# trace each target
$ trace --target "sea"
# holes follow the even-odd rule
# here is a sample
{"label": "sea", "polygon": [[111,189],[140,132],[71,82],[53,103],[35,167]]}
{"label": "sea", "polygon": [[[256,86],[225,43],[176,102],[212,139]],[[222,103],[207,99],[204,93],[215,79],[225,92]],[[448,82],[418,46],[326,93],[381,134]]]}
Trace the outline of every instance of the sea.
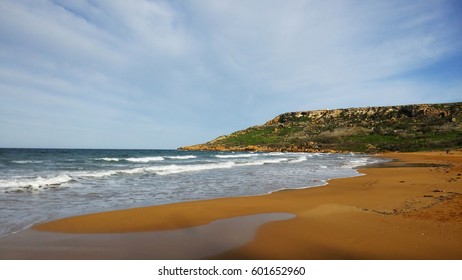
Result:
{"label": "sea", "polygon": [[93,149],[0,149],[0,236],[4,236],[26,229],[34,224],[50,220],[89,213],[153,205],[227,197],[262,195],[285,189],[295,189],[324,186],[329,179],[358,176],[362,175],[354,168],[384,161],[380,158],[354,154],[306,153],[228,152],[161,150],[115,150]]}

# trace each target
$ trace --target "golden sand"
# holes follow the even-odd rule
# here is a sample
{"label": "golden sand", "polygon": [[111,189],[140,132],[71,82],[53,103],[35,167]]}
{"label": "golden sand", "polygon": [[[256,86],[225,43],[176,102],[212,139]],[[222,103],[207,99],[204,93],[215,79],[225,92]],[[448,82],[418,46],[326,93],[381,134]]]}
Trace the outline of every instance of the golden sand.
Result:
{"label": "golden sand", "polygon": [[41,231],[90,234],[101,233],[125,233],[167,230],[185,228],[207,224],[220,219],[264,213],[292,213],[297,216],[293,219],[266,223],[258,229],[253,240],[242,246],[212,257],[218,259],[462,259],[462,152],[395,153],[381,154],[380,156],[399,160],[380,167],[370,167],[359,170],[364,176],[342,179],[331,180],[327,186],[277,192],[269,195],[218,199],[165,205],[93,214],[69,218],[38,225],[33,228]]}

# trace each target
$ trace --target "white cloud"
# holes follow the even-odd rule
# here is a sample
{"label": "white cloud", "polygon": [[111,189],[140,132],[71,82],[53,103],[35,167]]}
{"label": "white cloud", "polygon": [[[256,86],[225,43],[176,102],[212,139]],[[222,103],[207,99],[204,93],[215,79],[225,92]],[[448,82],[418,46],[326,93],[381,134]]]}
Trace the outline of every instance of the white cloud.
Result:
{"label": "white cloud", "polygon": [[[261,82],[269,82],[273,88],[283,91],[300,90],[309,85],[335,85],[349,81],[363,82],[395,75],[432,62],[447,52],[447,33],[452,31],[441,32],[438,27],[427,27],[440,11],[436,10],[423,9],[412,3],[412,7],[405,3],[386,2],[371,2],[354,5],[344,5],[348,2],[331,1],[313,2],[303,1],[304,5],[291,6],[279,1],[269,1],[264,7],[256,6],[254,1],[247,1],[235,7],[228,2],[219,1],[219,4],[212,5],[208,2],[204,3],[208,8],[205,17],[214,22],[217,27],[211,28],[212,38],[216,38],[216,46],[224,56],[229,67],[239,73],[243,73]],[[418,23],[423,24],[423,28],[415,28]]]}

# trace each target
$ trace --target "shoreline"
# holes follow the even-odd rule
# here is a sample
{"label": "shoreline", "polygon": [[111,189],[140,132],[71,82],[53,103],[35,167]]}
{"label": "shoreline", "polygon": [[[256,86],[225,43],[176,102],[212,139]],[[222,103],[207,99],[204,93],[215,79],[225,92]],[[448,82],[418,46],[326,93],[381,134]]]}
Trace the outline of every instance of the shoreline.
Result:
{"label": "shoreline", "polygon": [[[50,236],[68,233],[89,236],[97,236],[103,234],[125,234],[129,238],[116,244],[123,252],[130,248],[130,235],[146,232],[159,232],[205,226],[214,222],[238,217],[272,213],[283,213],[294,214],[296,218],[279,221],[272,221],[259,225],[250,241],[217,254],[199,257],[214,259],[462,259],[462,189],[461,185],[462,161],[462,151],[457,151],[449,154],[445,152],[391,153],[377,155],[382,158],[399,159],[383,164],[394,168],[368,167],[357,169],[363,176],[359,176],[329,180],[327,185],[301,189],[288,189],[257,196],[237,197],[178,203],[98,213],[68,218],[37,225],[28,231]],[[1,258],[43,258],[47,253],[35,257],[25,248],[19,249],[13,234],[8,240],[0,239]],[[124,256],[131,259],[150,258],[146,251]],[[77,259],[93,259],[92,255],[83,253]],[[71,244],[63,242],[71,250],[68,257],[73,258]],[[8,254],[4,248],[17,254]]]}

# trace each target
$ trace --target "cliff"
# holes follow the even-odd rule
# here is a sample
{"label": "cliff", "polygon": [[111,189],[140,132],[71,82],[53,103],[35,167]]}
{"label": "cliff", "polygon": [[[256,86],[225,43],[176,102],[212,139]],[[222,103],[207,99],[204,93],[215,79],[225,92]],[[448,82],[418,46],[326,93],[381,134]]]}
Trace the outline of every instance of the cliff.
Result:
{"label": "cliff", "polygon": [[305,152],[363,152],[372,153],[386,151],[412,151],[446,149],[457,149],[462,147],[462,102],[446,104],[429,104],[377,107],[373,107],[293,112],[282,114],[263,124],[244,129],[225,136],[221,136],[207,143],[179,148],[185,150],[218,150],[241,151],[282,151]]}

